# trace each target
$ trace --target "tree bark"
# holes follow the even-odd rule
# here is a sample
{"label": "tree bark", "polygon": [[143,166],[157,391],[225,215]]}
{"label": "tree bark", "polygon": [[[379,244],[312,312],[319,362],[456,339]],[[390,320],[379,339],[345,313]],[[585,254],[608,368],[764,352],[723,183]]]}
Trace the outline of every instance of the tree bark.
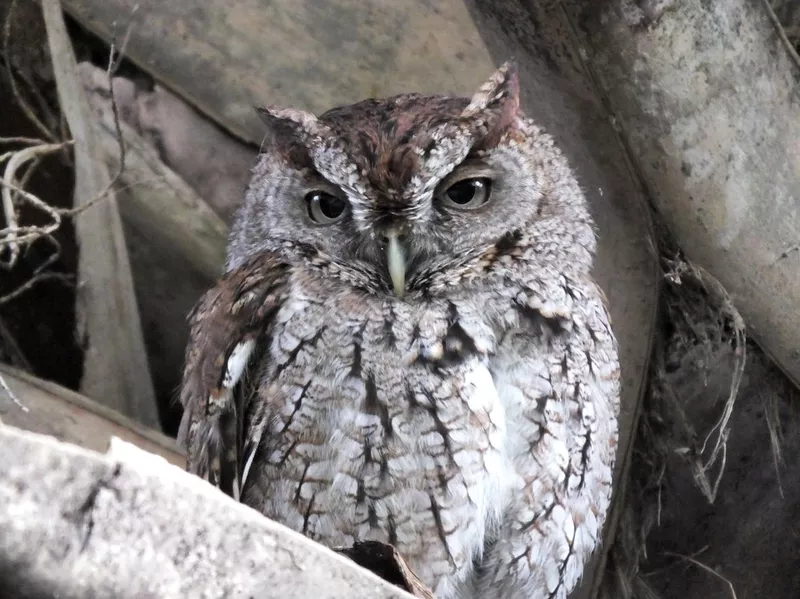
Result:
{"label": "tree bark", "polygon": [[105,191],[109,194],[75,217],[76,234],[79,246],[77,309],[79,318],[78,336],[85,348],[83,374],[81,389],[83,393],[150,427],[159,428],[160,422],[141,327],[125,240],[116,200],[110,187],[111,178],[100,153],[87,100],[77,76],[77,66],[59,0],[43,0],[42,6],[60,104],[74,139],[75,174],[74,205],[79,208],[96,199]]}
{"label": "tree bark", "polygon": [[[730,0],[723,2],[691,0],[650,3],[614,0],[601,3],[569,2],[571,18],[586,49],[600,91],[614,115],[634,161],[662,219],[688,258],[712,273],[729,292],[750,334],[796,384],[800,385],[800,226],[800,63],[776,22],[770,18],[765,0]],[[658,10],[641,11],[639,4],[659,4]]]}
{"label": "tree bark", "polygon": [[155,456],[115,438],[106,456],[0,424],[0,455],[14,457],[0,461],[0,596],[30,599],[57,596],[62,599],[192,597],[331,599],[335,598],[408,599],[412,596],[339,555],[235,502],[211,485]]}

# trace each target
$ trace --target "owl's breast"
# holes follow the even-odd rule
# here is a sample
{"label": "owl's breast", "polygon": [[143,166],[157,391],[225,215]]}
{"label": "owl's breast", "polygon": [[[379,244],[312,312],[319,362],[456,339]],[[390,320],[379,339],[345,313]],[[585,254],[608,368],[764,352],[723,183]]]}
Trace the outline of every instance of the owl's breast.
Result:
{"label": "owl's breast", "polygon": [[[499,521],[514,474],[503,451],[506,437],[505,414],[480,345],[489,341],[453,328],[454,305],[446,303],[415,310],[398,304],[377,304],[350,311],[334,304],[301,302],[285,307],[279,316],[259,392],[260,400],[266,403],[270,424],[244,500],[280,522],[328,545],[344,545],[363,540],[379,540],[395,544],[424,580],[432,585],[467,570],[473,557],[482,550],[485,534]],[[477,331],[482,327],[464,317],[465,327]]]}

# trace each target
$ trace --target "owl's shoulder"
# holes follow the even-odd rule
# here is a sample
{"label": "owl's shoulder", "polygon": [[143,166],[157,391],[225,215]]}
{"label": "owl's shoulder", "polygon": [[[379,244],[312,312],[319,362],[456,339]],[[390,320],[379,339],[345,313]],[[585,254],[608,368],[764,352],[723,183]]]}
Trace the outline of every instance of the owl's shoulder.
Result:
{"label": "owl's shoulder", "polygon": [[233,411],[233,390],[243,375],[260,336],[270,329],[272,319],[288,297],[290,266],[273,252],[264,252],[248,258],[239,266],[229,271],[200,299],[189,316],[190,328],[180,398],[184,411],[179,433],[179,440],[188,449],[190,470],[207,477],[214,457],[213,453],[223,446],[219,418]]}

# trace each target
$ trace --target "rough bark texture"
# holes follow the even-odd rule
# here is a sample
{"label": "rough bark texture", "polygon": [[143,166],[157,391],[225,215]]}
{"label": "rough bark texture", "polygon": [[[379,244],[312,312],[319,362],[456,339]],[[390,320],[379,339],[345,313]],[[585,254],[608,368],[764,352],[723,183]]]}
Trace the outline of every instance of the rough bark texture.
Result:
{"label": "rough bark texture", "polygon": [[800,384],[800,310],[800,163],[800,67],[767,11],[764,0],[752,0],[660,2],[662,8],[647,16],[631,0],[617,0],[601,3],[575,2],[570,14],[577,23],[601,91],[615,116],[635,162],[660,215],[689,259],[710,271],[730,293],[751,334],[795,383]]}
{"label": "rough bark texture", "polygon": [[[85,348],[83,377],[81,383],[82,393],[153,428],[160,428],[159,417],[146,354],[125,240],[116,200],[112,193],[75,217],[76,233],[80,248],[78,275],[78,308],[80,329],[77,333]],[[108,188],[111,178],[100,153],[89,105],[77,75],[77,66],[62,14],[61,3],[57,0],[43,0],[42,5],[60,103],[74,140],[75,172],[75,206],[81,206],[91,201]]]}
{"label": "rough bark texture", "polygon": [[0,462],[0,596],[28,599],[57,596],[62,599],[188,597],[334,599],[351,598],[411,598],[407,593],[391,585],[339,555],[237,503],[212,486],[153,455],[115,439],[105,456],[0,424],[0,455],[15,457]]}

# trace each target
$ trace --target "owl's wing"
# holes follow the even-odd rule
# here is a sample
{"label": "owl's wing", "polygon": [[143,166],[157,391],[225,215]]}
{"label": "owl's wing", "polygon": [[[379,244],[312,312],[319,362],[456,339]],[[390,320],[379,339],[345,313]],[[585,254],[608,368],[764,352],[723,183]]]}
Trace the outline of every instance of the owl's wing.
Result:
{"label": "owl's wing", "polygon": [[208,480],[238,500],[241,486],[244,422],[248,402],[258,382],[255,377],[246,376],[249,365],[255,362],[255,352],[269,335],[274,316],[286,298],[289,266],[271,253],[260,253],[225,275],[200,300],[189,315],[190,332],[180,393],[180,400],[184,409],[178,437],[188,453],[187,467],[189,471]]}

